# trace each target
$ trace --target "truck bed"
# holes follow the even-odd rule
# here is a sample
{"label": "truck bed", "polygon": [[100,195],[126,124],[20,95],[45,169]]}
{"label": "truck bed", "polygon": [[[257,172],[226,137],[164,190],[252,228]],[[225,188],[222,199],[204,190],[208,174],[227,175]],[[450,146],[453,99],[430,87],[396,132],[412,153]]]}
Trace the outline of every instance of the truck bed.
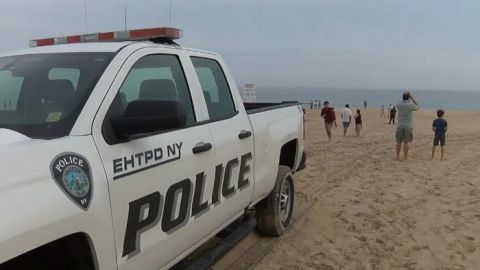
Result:
{"label": "truck bed", "polygon": [[280,154],[282,147],[289,142],[296,150],[291,165],[292,171],[296,171],[302,158],[303,150],[303,113],[300,108],[300,104],[296,102],[283,102],[281,103],[250,103],[246,105],[246,108],[253,132],[254,138],[255,160],[254,164],[255,180],[255,186],[253,198],[262,198],[268,195],[271,191],[278,171],[270,169],[278,167]]}
{"label": "truck bed", "polygon": [[267,103],[263,102],[255,103],[244,103],[244,106],[247,112],[247,114],[253,114],[257,113],[286,107],[299,105],[300,104],[296,101],[283,101],[279,103]]}

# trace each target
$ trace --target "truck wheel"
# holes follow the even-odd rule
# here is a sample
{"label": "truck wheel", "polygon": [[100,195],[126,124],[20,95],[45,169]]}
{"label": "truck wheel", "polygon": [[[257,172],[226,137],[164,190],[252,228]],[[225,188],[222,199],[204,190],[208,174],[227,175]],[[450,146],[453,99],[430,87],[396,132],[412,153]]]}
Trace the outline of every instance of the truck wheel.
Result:
{"label": "truck wheel", "polygon": [[278,236],[282,235],[291,223],[294,205],[294,191],[293,176],[289,167],[280,165],[278,169],[276,182],[274,188],[270,194],[257,206],[256,210],[257,230],[263,234],[271,236]]}

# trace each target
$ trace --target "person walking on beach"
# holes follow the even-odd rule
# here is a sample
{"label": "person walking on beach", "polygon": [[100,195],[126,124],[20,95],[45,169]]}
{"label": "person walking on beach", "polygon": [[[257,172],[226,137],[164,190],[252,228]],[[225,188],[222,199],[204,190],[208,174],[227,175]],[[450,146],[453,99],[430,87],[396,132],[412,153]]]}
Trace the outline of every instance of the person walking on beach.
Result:
{"label": "person walking on beach", "polygon": [[394,106],[393,105],[390,111],[389,124],[389,125],[393,122],[394,125],[395,123],[396,111],[396,107]]}
{"label": "person walking on beach", "polygon": [[357,109],[354,117],[355,121],[355,128],[357,138],[359,135],[360,137],[360,131],[362,127],[362,117],[359,109]]}
{"label": "person walking on beach", "polygon": [[332,137],[331,130],[334,124],[336,128],[337,126],[336,117],[335,115],[334,108],[330,107],[328,101],[325,101],[324,104],[324,108],[322,108],[321,113],[321,117],[323,117],[324,118],[325,128],[328,138],[329,141],[331,141],[331,135]]}
{"label": "person walking on beach", "polygon": [[385,118],[385,106],[383,105],[381,105],[381,118]]}
{"label": "person walking on beach", "polygon": [[364,109],[368,108],[367,107],[367,101],[365,98],[364,103]]}
{"label": "person walking on beach", "polygon": [[413,111],[417,111],[419,108],[418,104],[410,92],[407,91],[402,94],[402,101],[397,104],[398,112],[399,113],[397,129],[395,134],[396,142],[397,142],[396,149],[397,160],[400,160],[400,152],[403,142],[404,155],[404,159],[407,160],[408,158],[409,145],[413,139]]}
{"label": "person walking on beach", "polygon": [[432,151],[432,160],[434,157],[436,148],[440,143],[441,151],[441,156],[440,160],[444,160],[444,149],[446,136],[447,126],[447,121],[443,118],[445,113],[443,110],[439,109],[438,111],[437,109],[437,116],[438,118],[434,120],[432,125],[432,129],[434,133],[434,137]]}
{"label": "person walking on beach", "polygon": [[344,137],[346,136],[347,132],[347,130],[351,122],[352,117],[352,113],[350,109],[349,108],[349,104],[346,104],[344,109],[342,110],[341,114],[343,125],[343,129]]}
{"label": "person walking on beach", "polygon": [[387,108],[387,118],[390,119],[390,113],[392,106],[392,104],[390,104]]}

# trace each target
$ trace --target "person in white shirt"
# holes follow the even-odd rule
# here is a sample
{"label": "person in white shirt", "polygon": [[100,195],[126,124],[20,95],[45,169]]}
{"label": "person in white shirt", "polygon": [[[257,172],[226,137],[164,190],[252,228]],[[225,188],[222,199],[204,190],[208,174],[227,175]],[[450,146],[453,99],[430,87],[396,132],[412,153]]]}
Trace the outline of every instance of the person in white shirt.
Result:
{"label": "person in white shirt", "polygon": [[341,114],[343,125],[344,136],[346,136],[348,127],[349,127],[352,117],[352,113],[350,109],[349,108],[349,104],[346,104],[344,109],[341,112]]}
{"label": "person in white shirt", "polygon": [[390,119],[390,113],[392,108],[392,104],[390,104],[387,108],[387,119]]}

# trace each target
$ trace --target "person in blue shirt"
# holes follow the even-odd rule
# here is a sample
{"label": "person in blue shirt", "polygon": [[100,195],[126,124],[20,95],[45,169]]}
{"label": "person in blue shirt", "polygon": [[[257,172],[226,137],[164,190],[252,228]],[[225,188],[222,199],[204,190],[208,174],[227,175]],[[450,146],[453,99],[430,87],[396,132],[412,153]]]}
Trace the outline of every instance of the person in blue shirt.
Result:
{"label": "person in blue shirt", "polygon": [[444,149],[446,136],[447,126],[447,121],[443,118],[445,113],[443,110],[439,109],[438,111],[437,109],[437,116],[438,118],[433,121],[432,128],[435,135],[434,136],[432,151],[432,160],[434,157],[436,148],[440,143],[441,149],[441,160],[445,159],[444,158]]}

